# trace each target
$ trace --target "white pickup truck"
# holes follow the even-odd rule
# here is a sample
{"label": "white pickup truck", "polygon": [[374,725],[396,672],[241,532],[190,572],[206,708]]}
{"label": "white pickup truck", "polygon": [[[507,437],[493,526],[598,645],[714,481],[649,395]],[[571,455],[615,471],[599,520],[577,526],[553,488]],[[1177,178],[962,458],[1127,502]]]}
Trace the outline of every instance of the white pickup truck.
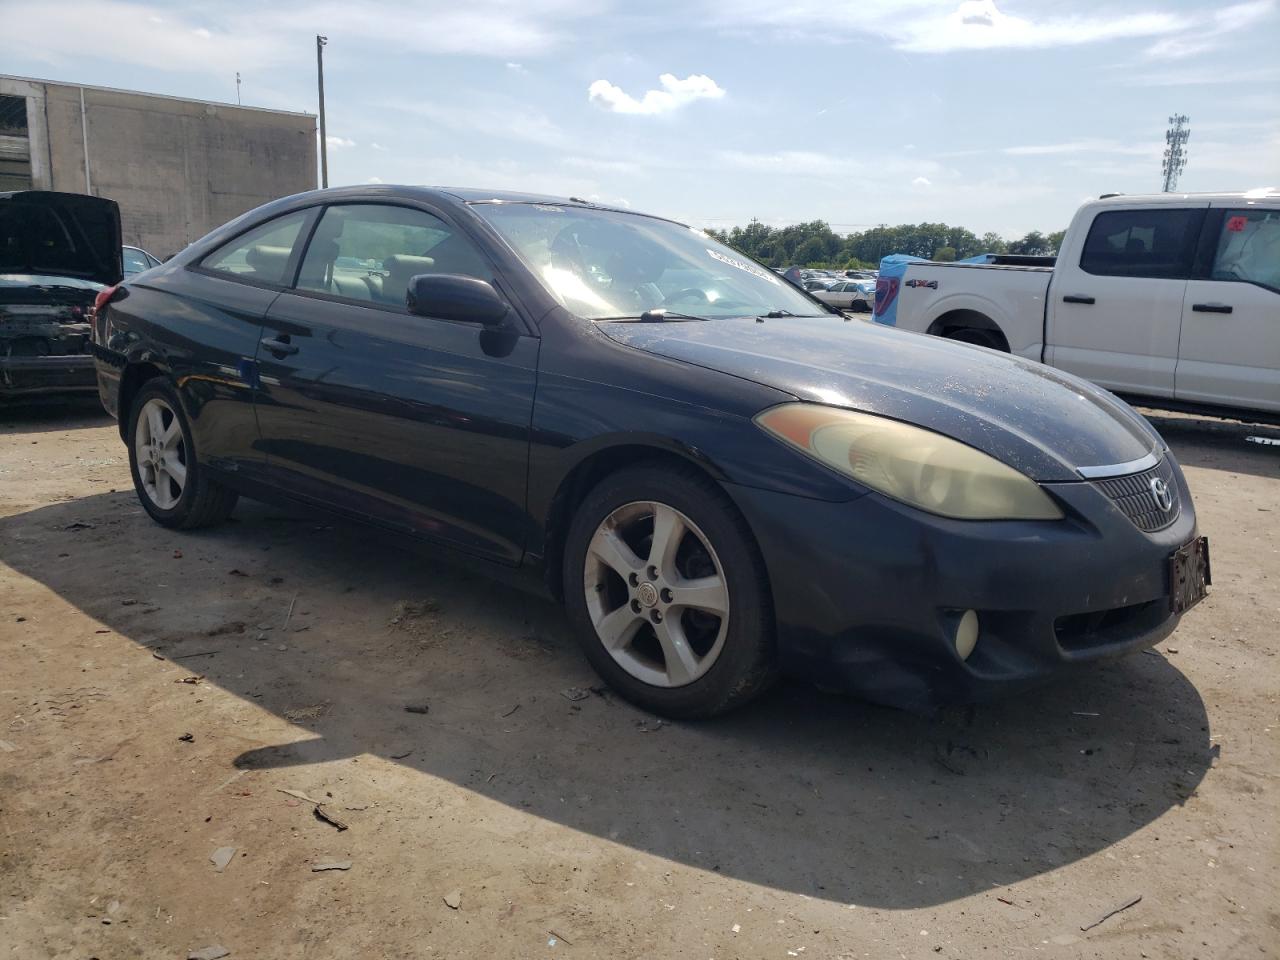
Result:
{"label": "white pickup truck", "polygon": [[1280,191],[1261,190],[1234,194],[1166,194],[1150,196],[1108,196],[1084,204],[1072,220],[1053,266],[912,262],[900,278],[880,277],[874,320],[1006,351],[1085,377],[1133,401],[1152,406],[1271,420],[1280,419]]}

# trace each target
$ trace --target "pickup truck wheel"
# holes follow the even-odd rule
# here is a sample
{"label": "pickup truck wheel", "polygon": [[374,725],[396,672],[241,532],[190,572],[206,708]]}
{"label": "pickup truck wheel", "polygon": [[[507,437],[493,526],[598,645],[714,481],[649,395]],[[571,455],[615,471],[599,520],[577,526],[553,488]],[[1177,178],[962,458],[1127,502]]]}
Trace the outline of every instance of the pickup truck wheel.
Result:
{"label": "pickup truck wheel", "polygon": [[1004,352],[1009,352],[1009,348],[1000,335],[991,331],[971,328],[950,329],[945,335],[946,339],[951,339],[961,342],[977,345]]}

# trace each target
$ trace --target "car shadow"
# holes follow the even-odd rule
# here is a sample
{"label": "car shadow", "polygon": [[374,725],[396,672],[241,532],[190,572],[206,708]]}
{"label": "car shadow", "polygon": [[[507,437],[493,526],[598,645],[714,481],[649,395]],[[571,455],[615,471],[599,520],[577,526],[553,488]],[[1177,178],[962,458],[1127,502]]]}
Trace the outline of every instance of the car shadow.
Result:
{"label": "car shadow", "polygon": [[0,403],[0,434],[7,433],[35,434],[101,427],[112,420],[103,408],[98,397],[94,395],[50,398],[42,400],[6,401]]}
{"label": "car shadow", "polygon": [[1148,412],[1146,417],[1171,446],[1182,465],[1268,478],[1280,478],[1280,427],[1223,420],[1176,416],[1161,416]]}
{"label": "car shadow", "polygon": [[[301,729],[305,740],[257,745],[225,761],[233,768],[294,768],[368,753],[390,758],[429,779],[442,778],[490,800],[630,848],[756,884],[841,902],[893,909],[934,905],[1034,877],[1104,850],[1188,800],[1212,763],[1204,702],[1184,675],[1158,653],[1134,656],[1016,699],[919,718],[788,682],[748,708],[714,722],[663,724],[598,687],[557,608],[367,530],[244,502],[231,523],[203,533],[174,533],[149,522],[131,495],[121,493],[59,503],[0,519],[0,560],[119,633]],[[138,670],[173,669],[140,652]]]}

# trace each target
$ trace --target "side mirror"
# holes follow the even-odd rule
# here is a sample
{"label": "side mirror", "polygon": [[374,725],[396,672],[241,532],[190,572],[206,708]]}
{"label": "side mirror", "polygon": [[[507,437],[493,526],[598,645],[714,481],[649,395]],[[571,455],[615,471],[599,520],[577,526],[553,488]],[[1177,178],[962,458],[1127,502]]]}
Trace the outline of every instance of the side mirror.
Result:
{"label": "side mirror", "polygon": [[421,316],[491,326],[500,326],[511,310],[510,305],[497,293],[489,282],[473,277],[455,274],[420,274],[412,277],[407,285],[406,302],[409,312]]}

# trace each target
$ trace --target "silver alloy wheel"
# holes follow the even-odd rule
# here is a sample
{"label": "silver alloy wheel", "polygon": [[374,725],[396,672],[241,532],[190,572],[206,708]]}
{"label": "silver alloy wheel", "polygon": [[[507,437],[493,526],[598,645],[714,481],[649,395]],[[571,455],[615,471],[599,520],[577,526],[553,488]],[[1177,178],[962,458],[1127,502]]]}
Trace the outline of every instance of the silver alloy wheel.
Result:
{"label": "silver alloy wheel", "polygon": [[673,688],[688,685],[703,676],[713,665],[723,649],[729,623],[730,599],[724,570],[709,539],[688,517],[668,505],[642,500],[619,507],[601,522],[589,543],[584,570],[584,586],[587,608],[598,638],[616,662],[632,677],[653,686]]}
{"label": "silver alloy wheel", "polygon": [[161,509],[168,510],[174,508],[181,497],[187,479],[187,455],[183,433],[176,414],[163,399],[152,397],[142,408],[136,422],[134,443],[138,473],[143,490],[152,503]]}

